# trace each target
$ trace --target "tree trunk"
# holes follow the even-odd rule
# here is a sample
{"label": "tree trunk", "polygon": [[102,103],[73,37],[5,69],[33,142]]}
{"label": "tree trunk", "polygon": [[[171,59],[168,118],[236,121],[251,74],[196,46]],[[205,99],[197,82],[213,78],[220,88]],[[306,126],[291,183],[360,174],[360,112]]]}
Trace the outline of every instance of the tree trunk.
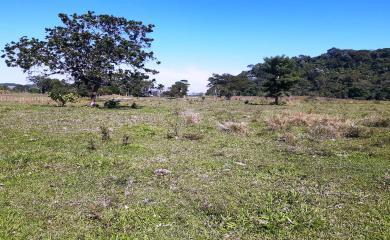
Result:
{"label": "tree trunk", "polygon": [[96,106],[96,92],[93,92],[91,96],[91,101],[90,106],[92,107]]}
{"label": "tree trunk", "polygon": [[275,102],[274,100],[275,105],[279,105],[279,96],[275,96]]}

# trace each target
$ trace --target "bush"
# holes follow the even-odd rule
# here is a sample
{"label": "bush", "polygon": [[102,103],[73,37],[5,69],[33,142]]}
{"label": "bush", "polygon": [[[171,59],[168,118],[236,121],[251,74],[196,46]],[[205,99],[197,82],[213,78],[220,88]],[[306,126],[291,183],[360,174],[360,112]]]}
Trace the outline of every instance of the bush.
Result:
{"label": "bush", "polygon": [[120,103],[120,100],[116,99],[113,99],[109,100],[104,103],[104,107],[112,109],[113,108],[118,108]]}
{"label": "bush", "polygon": [[130,108],[134,109],[138,109],[140,107],[135,103],[137,102],[133,102],[130,107]]}
{"label": "bush", "polygon": [[233,95],[231,92],[229,92],[225,94],[225,99],[227,100],[231,100],[231,99]]}
{"label": "bush", "polygon": [[69,102],[75,102],[77,98],[76,94],[75,94],[64,89],[56,89],[49,93],[49,97],[53,100],[58,103],[62,106],[64,106]]}

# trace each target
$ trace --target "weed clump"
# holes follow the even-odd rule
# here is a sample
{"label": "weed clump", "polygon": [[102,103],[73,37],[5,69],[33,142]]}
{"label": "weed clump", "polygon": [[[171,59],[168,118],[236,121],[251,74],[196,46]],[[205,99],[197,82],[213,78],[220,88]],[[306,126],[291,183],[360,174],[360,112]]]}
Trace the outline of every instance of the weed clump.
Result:
{"label": "weed clump", "polygon": [[111,139],[110,134],[110,133],[109,129],[105,126],[100,126],[101,140],[104,141],[109,141]]}
{"label": "weed clump", "polygon": [[222,131],[232,133],[243,134],[247,134],[248,132],[248,127],[246,123],[244,122],[239,122],[241,123],[235,122],[226,122],[222,123],[218,123],[217,127]]}
{"label": "weed clump", "polygon": [[93,139],[89,139],[88,143],[87,148],[89,151],[95,151],[97,148],[94,140]]}
{"label": "weed clump", "polygon": [[170,120],[169,126],[167,130],[167,138],[170,139],[175,138],[179,138],[180,132],[184,124],[181,117],[180,118],[180,113],[179,109],[175,109],[171,114],[173,118],[171,122]]}
{"label": "weed clump", "polygon": [[130,136],[126,134],[122,137],[122,145],[124,146],[128,145],[130,140]]}

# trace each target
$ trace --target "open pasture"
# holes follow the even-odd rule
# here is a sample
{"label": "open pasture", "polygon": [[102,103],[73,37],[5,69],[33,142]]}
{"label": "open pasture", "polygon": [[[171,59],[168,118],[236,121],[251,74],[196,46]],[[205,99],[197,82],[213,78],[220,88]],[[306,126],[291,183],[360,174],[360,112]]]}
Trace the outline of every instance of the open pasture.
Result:
{"label": "open pasture", "polygon": [[[105,109],[100,101],[100,108],[87,107],[88,98],[61,108],[50,102],[38,102],[0,101],[0,239],[65,239],[339,239],[387,239],[390,235],[390,102],[339,100],[320,98],[293,98],[285,105],[277,106],[268,104],[267,100],[253,97],[244,99],[222,100],[207,97],[180,99],[148,98],[131,98],[123,100],[119,109]],[[130,107],[135,102],[137,107]]]}

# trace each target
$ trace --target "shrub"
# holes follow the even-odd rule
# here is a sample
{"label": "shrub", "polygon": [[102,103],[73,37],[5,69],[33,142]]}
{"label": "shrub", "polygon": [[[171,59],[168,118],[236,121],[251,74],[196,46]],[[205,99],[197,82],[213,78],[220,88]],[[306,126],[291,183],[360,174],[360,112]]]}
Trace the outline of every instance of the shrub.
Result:
{"label": "shrub", "polygon": [[60,106],[64,106],[69,102],[75,102],[77,98],[76,94],[75,94],[66,90],[60,89],[56,89],[49,93],[49,97],[56,102],[60,104]]}
{"label": "shrub", "polygon": [[229,92],[225,94],[225,99],[227,100],[231,100],[231,99],[233,95],[231,92]]}
{"label": "shrub", "polygon": [[120,103],[120,100],[118,99],[113,99],[109,100],[104,103],[104,107],[112,109],[113,108],[118,108]]}
{"label": "shrub", "polygon": [[133,102],[130,107],[130,108],[134,109],[138,109],[140,107],[135,103],[137,102]]}

